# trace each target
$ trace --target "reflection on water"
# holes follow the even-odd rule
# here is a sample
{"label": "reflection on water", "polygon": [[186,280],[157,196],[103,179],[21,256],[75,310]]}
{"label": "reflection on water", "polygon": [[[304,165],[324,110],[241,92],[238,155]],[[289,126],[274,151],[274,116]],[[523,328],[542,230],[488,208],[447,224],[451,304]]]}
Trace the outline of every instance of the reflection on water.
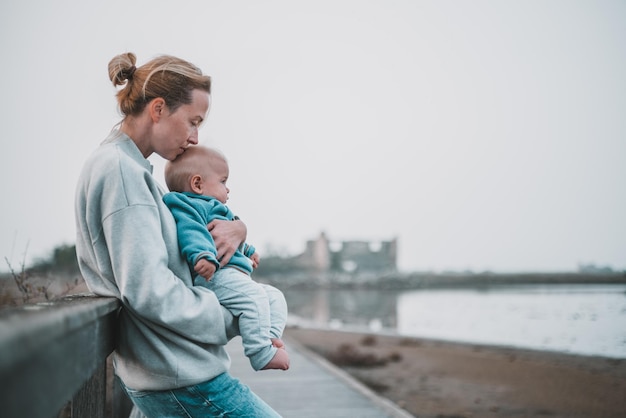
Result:
{"label": "reflection on water", "polygon": [[399,293],[395,292],[368,290],[339,290],[317,289],[315,290],[294,290],[286,291],[285,294],[289,307],[290,314],[319,326],[368,326],[379,323],[381,327],[395,330],[397,325],[396,316],[397,301]]}
{"label": "reflection on water", "polygon": [[580,285],[570,286],[557,285],[553,286],[526,286],[493,288],[488,290],[454,289],[399,291],[352,290],[293,290],[285,292],[292,317],[307,321],[313,325],[352,328],[367,328],[377,331],[381,328],[404,335],[464,342],[510,346],[621,358],[626,358],[626,285]]}

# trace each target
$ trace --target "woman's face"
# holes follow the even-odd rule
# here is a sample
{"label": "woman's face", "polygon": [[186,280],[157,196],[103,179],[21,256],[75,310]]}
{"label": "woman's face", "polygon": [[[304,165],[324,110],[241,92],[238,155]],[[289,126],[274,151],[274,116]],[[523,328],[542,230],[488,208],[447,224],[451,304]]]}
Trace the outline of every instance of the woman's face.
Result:
{"label": "woman's face", "polygon": [[192,103],[182,105],[173,112],[170,112],[169,108],[165,107],[163,115],[155,126],[153,145],[154,151],[162,157],[168,160],[172,160],[184,152],[187,147],[198,143],[198,130],[202,122],[206,117],[209,107],[209,94],[202,90],[196,89],[192,91]]}

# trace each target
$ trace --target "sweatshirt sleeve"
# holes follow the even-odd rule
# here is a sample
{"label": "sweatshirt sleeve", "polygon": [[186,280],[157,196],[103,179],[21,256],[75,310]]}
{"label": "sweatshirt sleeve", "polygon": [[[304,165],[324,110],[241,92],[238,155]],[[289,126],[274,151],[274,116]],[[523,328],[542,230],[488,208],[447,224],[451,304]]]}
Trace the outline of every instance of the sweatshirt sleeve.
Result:
{"label": "sweatshirt sleeve", "polygon": [[243,243],[241,247],[241,251],[245,256],[249,258],[254,254],[256,250],[254,246],[252,245],[247,243]]}

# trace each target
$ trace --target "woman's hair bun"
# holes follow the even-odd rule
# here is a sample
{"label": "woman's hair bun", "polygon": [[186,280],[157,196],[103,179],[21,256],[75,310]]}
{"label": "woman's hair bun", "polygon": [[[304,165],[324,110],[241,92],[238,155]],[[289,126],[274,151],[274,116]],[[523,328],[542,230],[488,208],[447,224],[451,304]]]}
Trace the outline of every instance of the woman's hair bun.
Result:
{"label": "woman's hair bun", "polygon": [[136,55],[130,52],[129,52],[115,56],[108,64],[109,77],[114,86],[123,85],[126,81],[131,79],[136,69],[135,62],[136,64]]}

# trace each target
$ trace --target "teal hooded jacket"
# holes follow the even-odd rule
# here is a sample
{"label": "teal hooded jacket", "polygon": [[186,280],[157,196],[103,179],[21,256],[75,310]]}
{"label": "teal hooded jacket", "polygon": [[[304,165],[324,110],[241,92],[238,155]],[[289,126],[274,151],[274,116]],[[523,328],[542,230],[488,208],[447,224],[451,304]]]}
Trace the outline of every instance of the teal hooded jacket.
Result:
{"label": "teal hooded jacket", "polygon": [[[220,266],[215,243],[206,225],[214,219],[227,220],[233,220],[237,218],[228,207],[213,197],[186,192],[171,192],[164,195],[163,200],[171,211],[176,221],[177,227],[178,240],[181,252],[187,261],[193,276],[197,275],[194,270],[194,266],[200,258],[205,258],[215,264],[218,270]],[[235,253],[227,265],[251,274],[253,270],[252,263],[249,258],[255,253],[255,247],[245,242]]]}

